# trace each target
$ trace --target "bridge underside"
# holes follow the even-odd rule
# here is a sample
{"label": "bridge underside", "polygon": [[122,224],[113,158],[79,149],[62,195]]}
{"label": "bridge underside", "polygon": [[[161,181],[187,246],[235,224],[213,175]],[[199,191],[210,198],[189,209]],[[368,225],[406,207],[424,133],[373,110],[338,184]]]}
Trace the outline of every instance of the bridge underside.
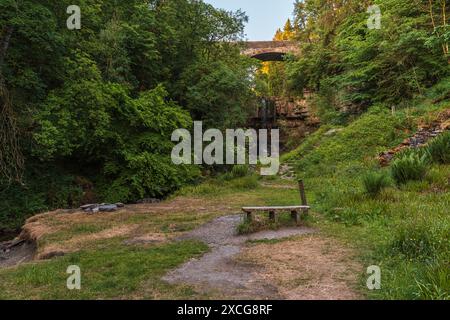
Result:
{"label": "bridge underside", "polygon": [[257,59],[261,61],[284,61],[284,59],[286,55],[286,53],[274,52],[267,52],[258,54],[250,57]]}

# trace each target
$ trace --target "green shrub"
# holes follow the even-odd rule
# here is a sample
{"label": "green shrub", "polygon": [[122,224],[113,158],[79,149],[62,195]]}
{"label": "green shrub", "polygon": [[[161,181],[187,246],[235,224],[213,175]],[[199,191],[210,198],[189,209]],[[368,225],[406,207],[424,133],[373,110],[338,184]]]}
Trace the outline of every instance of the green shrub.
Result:
{"label": "green shrub", "polygon": [[420,151],[409,151],[401,154],[398,158],[394,160],[391,166],[391,171],[392,177],[396,182],[398,184],[403,184],[409,181],[423,180],[427,172],[429,163],[429,159],[428,155],[424,152]]}
{"label": "green shrub", "polygon": [[450,132],[447,132],[432,140],[427,149],[433,162],[441,164],[450,164]]}
{"label": "green shrub", "polygon": [[83,190],[76,182],[75,178],[61,168],[53,165],[31,164],[27,166],[23,185],[18,183],[10,184],[0,181],[0,230],[9,231],[19,229],[27,218],[34,214],[60,208],[76,208],[81,204],[81,200],[83,196]]}
{"label": "green shrub", "polygon": [[[192,120],[188,112],[169,99],[169,94],[162,85],[147,91],[142,91],[137,97],[131,97],[128,88],[122,85],[103,82],[100,72],[93,62],[87,56],[79,54],[72,63],[75,71],[61,89],[50,93],[34,119],[37,127],[33,137],[35,141],[34,154],[41,159],[51,162],[63,158],[65,163],[73,158],[75,172],[85,170],[94,164],[97,166],[95,186],[103,202],[129,202],[146,197],[163,198],[189,183],[195,182],[200,173],[197,167],[186,165],[174,165],[171,155],[174,145],[170,138],[172,133],[179,128],[190,128]],[[92,75],[92,79],[86,79],[79,74]]]}
{"label": "green shrub", "polygon": [[382,190],[388,187],[389,187],[390,183],[389,178],[386,174],[385,172],[378,173],[376,172],[371,172],[363,176],[362,180],[365,191],[365,192],[371,196],[375,196],[379,194]]}

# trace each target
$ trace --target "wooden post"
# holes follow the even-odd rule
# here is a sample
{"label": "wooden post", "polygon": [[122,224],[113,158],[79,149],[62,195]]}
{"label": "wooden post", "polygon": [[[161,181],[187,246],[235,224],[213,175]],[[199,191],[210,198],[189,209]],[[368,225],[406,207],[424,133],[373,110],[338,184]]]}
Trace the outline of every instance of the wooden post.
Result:
{"label": "wooden post", "polygon": [[[303,180],[300,180],[298,181],[300,194],[301,200],[301,205],[307,206],[307,200],[304,185]],[[308,214],[308,209],[306,209],[304,210],[305,214]]]}

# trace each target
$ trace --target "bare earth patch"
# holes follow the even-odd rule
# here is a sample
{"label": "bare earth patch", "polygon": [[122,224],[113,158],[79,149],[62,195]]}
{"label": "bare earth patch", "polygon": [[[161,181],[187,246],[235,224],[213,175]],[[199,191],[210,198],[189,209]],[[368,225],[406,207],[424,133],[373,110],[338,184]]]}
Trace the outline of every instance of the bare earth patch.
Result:
{"label": "bare earth patch", "polygon": [[277,287],[280,295],[285,299],[294,300],[353,300],[362,298],[355,290],[362,267],[355,260],[351,251],[341,246],[333,240],[324,238],[319,235],[309,235],[296,239],[273,244],[260,244],[245,248],[238,259],[243,262],[256,264],[261,267],[258,271],[260,277],[266,279],[267,283]]}

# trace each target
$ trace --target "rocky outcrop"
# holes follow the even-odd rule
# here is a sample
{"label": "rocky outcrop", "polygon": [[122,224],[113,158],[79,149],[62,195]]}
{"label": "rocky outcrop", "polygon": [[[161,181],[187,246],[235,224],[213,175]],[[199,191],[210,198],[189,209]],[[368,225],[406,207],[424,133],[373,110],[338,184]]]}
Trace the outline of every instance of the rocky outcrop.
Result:
{"label": "rocky outcrop", "polygon": [[312,114],[309,107],[311,95],[306,92],[303,98],[285,98],[275,97],[267,98],[263,100],[260,107],[256,110],[254,115],[249,122],[249,127],[257,129],[273,129],[278,128],[280,131],[280,145],[281,151],[287,151],[295,147],[301,142],[304,137],[313,132],[320,126],[320,119]]}
{"label": "rocky outcrop", "polygon": [[429,141],[445,131],[450,129],[450,110],[447,110],[441,113],[440,113],[436,120],[430,123],[420,125],[418,132],[412,136],[406,139],[398,146],[380,154],[378,158],[379,162],[381,166],[388,166],[389,164],[395,156],[395,155],[404,150],[410,148],[419,148],[427,145]]}

